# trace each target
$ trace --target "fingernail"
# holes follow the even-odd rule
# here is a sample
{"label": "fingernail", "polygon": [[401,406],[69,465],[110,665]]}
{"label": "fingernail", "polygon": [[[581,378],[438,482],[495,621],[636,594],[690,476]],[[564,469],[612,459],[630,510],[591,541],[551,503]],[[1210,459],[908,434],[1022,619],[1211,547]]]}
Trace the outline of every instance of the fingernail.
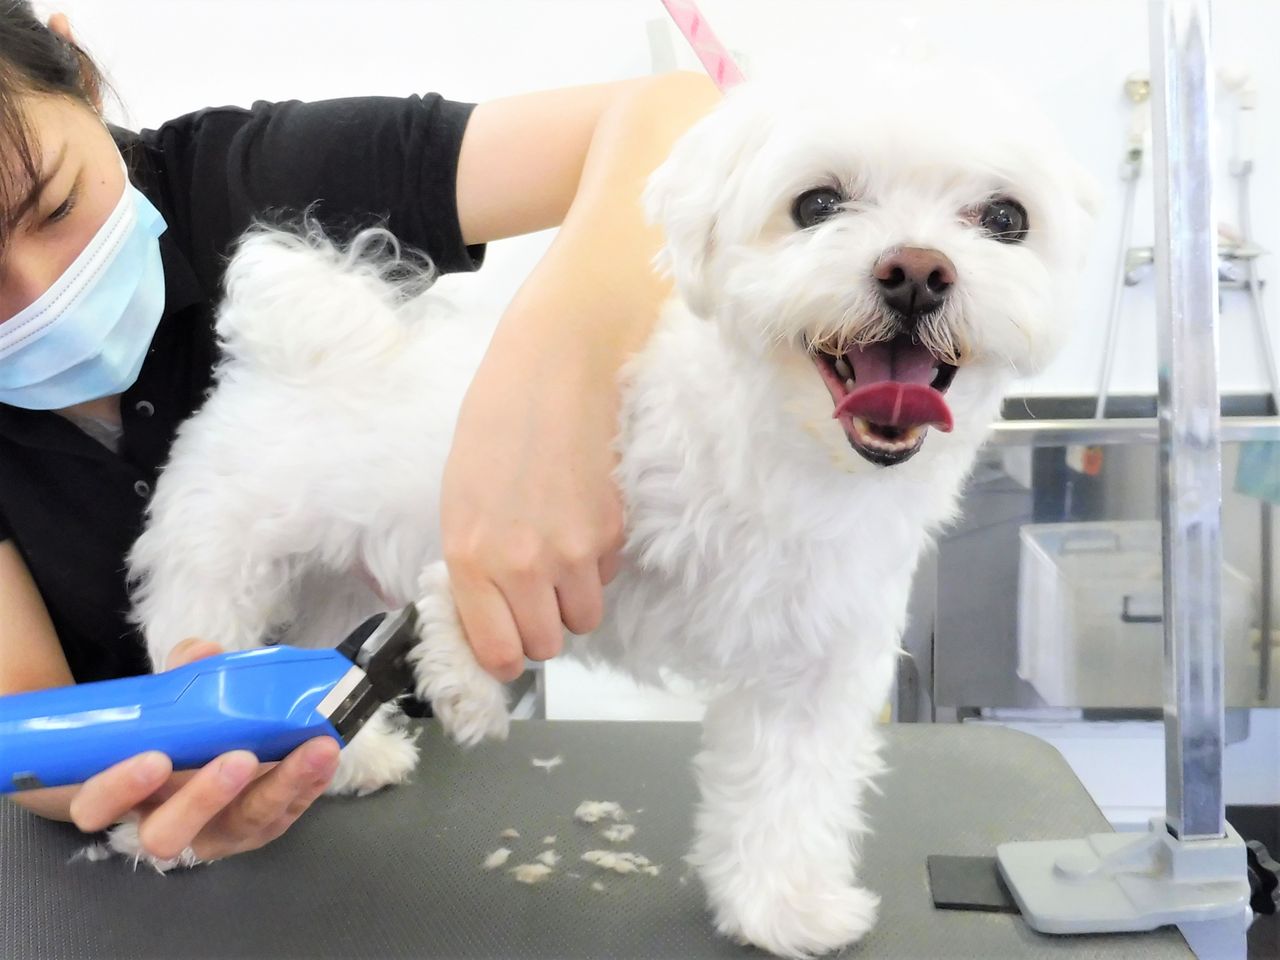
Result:
{"label": "fingernail", "polygon": [[186,659],[187,653],[193,645],[199,642],[196,638],[187,638],[179,643],[171,649],[165,660],[164,669],[168,670],[176,668],[180,662]]}
{"label": "fingernail", "polygon": [[238,751],[225,756],[219,764],[218,775],[225,785],[236,787],[246,783],[257,767],[257,759],[252,754],[242,751]]}
{"label": "fingernail", "polygon": [[161,777],[168,769],[169,764],[165,755],[157,751],[151,751],[141,755],[135,760],[134,777],[138,783],[145,784],[153,782]]}

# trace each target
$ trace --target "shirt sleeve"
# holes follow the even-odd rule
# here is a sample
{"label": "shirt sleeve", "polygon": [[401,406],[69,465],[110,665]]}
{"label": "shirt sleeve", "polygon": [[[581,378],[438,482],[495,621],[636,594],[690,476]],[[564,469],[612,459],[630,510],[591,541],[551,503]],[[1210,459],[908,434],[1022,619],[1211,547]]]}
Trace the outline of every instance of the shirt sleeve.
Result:
{"label": "shirt sleeve", "polygon": [[204,283],[215,288],[233,241],[253,222],[298,223],[305,212],[339,240],[368,225],[383,224],[404,244],[427,254],[441,272],[475,270],[483,260],[484,246],[463,243],[456,204],[456,178],[461,141],[474,105],[431,95],[402,98],[366,97],[314,102],[257,102],[252,108],[216,107],[179,118],[141,136],[158,176],[170,223]]}

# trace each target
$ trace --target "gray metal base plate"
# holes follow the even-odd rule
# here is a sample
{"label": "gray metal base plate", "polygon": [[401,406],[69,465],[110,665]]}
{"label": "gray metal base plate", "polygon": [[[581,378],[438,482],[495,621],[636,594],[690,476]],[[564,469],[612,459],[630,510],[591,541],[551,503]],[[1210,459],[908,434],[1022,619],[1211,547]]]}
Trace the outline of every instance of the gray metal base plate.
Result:
{"label": "gray metal base plate", "polygon": [[1167,924],[1236,919],[1239,937],[1243,938],[1250,915],[1245,843],[1229,824],[1226,837],[1181,843],[1170,835],[1163,817],[1152,819],[1148,833],[1102,833],[1076,839],[1001,844],[996,851],[1001,874],[1027,921],[1037,930],[1050,933],[1148,930]]}
{"label": "gray metal base plate", "polygon": [[[695,789],[688,760],[699,742],[697,725],[650,723],[597,724],[529,721],[514,724],[510,741],[463,753],[427,725],[417,783],[366,798],[321,801],[290,833],[262,851],[164,877],[118,860],[67,863],[85,839],[70,827],[38,820],[10,804],[0,802],[0,954],[13,960],[136,958],[636,958],[764,957],[714,936],[699,883],[680,860],[690,840]],[[1144,934],[1055,937],[1034,933],[1018,915],[934,910],[924,867],[929,853],[992,856],[998,842],[1079,836],[1107,828],[1105,821],[1057,751],[1030,736],[992,728],[912,725],[887,728],[888,773],[869,802],[875,833],[866,843],[863,877],[882,898],[880,921],[863,943],[844,952],[850,958],[1113,958],[1190,958],[1182,937],[1172,928]],[[571,816],[583,799],[616,801],[635,813],[636,837],[626,846],[664,865],[659,877],[602,875],[578,859],[585,850],[608,845]],[[551,834],[564,858],[551,878],[537,886],[522,886],[505,873],[480,869],[485,856],[503,844],[514,850],[510,864],[531,860]],[[529,762],[558,754],[565,762],[549,773]],[[520,831],[519,840],[500,838],[506,827]]]}

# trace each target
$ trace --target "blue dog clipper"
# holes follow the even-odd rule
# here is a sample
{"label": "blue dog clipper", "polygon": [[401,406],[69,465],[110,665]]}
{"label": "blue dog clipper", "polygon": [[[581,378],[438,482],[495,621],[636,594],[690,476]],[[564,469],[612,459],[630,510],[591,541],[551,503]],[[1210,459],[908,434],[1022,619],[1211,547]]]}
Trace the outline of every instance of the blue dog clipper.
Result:
{"label": "blue dog clipper", "polygon": [[229,750],[246,749],[265,762],[279,760],[308,739],[328,734],[345,746],[380,706],[411,690],[414,676],[404,656],[416,641],[416,613],[411,605],[395,613],[379,615],[365,622],[335,649],[318,650],[281,646],[222,654],[162,673],[23,693],[0,698],[0,793],[78,783],[129,757],[155,749],[170,756],[175,770],[200,767]]}

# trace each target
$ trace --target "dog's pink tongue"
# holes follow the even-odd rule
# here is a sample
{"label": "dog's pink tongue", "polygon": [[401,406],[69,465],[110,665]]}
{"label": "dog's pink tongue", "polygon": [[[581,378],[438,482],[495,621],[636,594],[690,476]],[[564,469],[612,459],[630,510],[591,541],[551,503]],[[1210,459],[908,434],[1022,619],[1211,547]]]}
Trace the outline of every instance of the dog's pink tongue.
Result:
{"label": "dog's pink tongue", "polygon": [[875,424],[900,428],[930,425],[949,433],[953,426],[953,418],[942,394],[931,387],[937,360],[924,346],[901,337],[891,341],[853,348],[846,355],[857,385],[836,407],[835,416],[853,415]]}

